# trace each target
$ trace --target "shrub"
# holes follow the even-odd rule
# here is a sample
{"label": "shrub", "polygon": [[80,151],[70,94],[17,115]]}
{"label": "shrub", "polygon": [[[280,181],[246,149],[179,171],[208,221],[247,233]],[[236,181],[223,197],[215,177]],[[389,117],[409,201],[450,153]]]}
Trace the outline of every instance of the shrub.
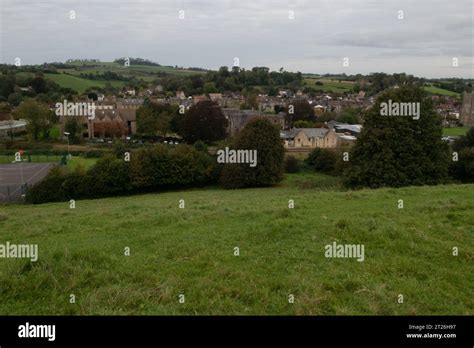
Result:
{"label": "shrub", "polygon": [[26,200],[27,202],[36,204],[48,202],[56,202],[63,201],[67,200],[67,195],[62,185],[65,179],[64,173],[62,171],[60,167],[54,167],[44,179],[29,189],[26,196]]}
{"label": "shrub", "polygon": [[310,167],[314,170],[319,172],[328,173],[334,173],[336,165],[338,158],[337,153],[333,150],[321,148],[315,148],[309,155],[305,161],[308,165]]}
{"label": "shrub", "polygon": [[140,190],[146,190],[162,188],[171,188],[187,186],[199,186],[211,182],[215,180],[213,175],[215,163],[208,154],[197,150],[194,147],[186,145],[181,145],[171,148],[160,144],[154,147],[145,149],[140,149],[132,153],[131,160],[131,183],[134,188]]}
{"label": "shrub", "polygon": [[117,159],[110,155],[100,159],[91,167],[87,173],[88,179],[90,183],[89,191],[93,193],[94,197],[114,195],[127,192],[131,189],[131,184],[129,167],[129,163],[124,161],[123,159]]}
{"label": "shrub", "polygon": [[239,135],[232,147],[238,150],[257,150],[257,166],[251,167],[247,164],[225,164],[222,170],[220,180],[223,187],[228,188],[253,187],[266,186],[273,185],[281,181],[283,177],[284,149],[279,136],[279,130],[269,120],[262,118],[255,118],[246,125]]}
{"label": "shrub", "polygon": [[197,151],[207,152],[207,146],[203,141],[199,140],[193,144],[193,146]]}
{"label": "shrub", "polygon": [[65,201],[71,199],[94,198],[125,194],[132,192],[195,186],[199,186],[217,181],[216,165],[211,156],[206,153],[198,151],[192,146],[182,145],[172,148],[160,144],[154,147],[142,148],[132,153],[130,162],[119,159],[110,154],[98,160],[87,172],[82,167],[69,174],[66,169],[53,168],[45,179],[31,188],[27,196],[27,201],[33,203],[40,203],[56,201]]}
{"label": "shrub", "polygon": [[474,183],[474,127],[471,127],[468,131],[466,135],[461,137],[454,142],[453,146],[453,150],[458,153],[458,161],[453,161],[450,167],[450,174],[455,178],[465,183]]}
{"label": "shrub", "polygon": [[285,162],[285,171],[288,173],[296,173],[300,171],[301,169],[301,164],[299,160],[295,157],[290,155],[286,157]]}

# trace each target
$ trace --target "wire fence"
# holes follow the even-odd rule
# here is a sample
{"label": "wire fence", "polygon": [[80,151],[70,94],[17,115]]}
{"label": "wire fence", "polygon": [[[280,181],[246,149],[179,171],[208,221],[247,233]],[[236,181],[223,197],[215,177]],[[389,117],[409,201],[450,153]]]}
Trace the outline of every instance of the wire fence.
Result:
{"label": "wire fence", "polygon": [[6,164],[13,163],[22,161],[25,162],[37,163],[48,162],[60,162],[65,159],[65,155],[51,154],[23,154],[20,161],[18,157],[14,154],[4,155],[0,153],[0,164]]}
{"label": "wire fence", "polygon": [[24,184],[2,185],[0,185],[0,203],[3,202],[23,202],[30,186],[27,182]]}

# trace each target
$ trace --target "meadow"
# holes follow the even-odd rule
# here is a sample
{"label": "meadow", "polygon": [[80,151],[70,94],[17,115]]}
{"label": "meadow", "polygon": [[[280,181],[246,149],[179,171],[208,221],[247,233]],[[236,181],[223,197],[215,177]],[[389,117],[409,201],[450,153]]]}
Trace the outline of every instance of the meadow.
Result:
{"label": "meadow", "polygon": [[453,127],[451,128],[443,128],[443,135],[446,136],[465,136],[469,128],[467,127]]}
{"label": "meadow", "polygon": [[[474,311],[474,185],[452,185],[352,191],[343,190],[337,178],[311,173],[291,174],[277,187],[235,190],[223,190],[215,187],[123,197],[78,201],[74,209],[70,209],[69,202],[34,205],[0,205],[0,243],[38,244],[39,258],[37,262],[21,259],[0,258],[0,313],[4,315],[47,314],[178,315],[216,314],[335,315],[472,315]],[[335,242],[365,245],[365,259],[362,263],[352,258],[325,258],[325,245]],[[453,247],[459,248],[459,255],[453,256]],[[289,209],[289,200],[294,200],[294,209]],[[75,294],[75,303],[70,303],[70,294]],[[290,294],[294,296],[294,304],[288,301]],[[180,295],[184,295],[185,303],[179,303]],[[403,200],[403,209],[399,208],[399,199]],[[399,303],[399,295],[403,295],[403,303]]]}
{"label": "meadow", "polygon": [[[329,79],[321,79],[308,78],[303,81],[309,86],[318,89],[322,90],[324,92],[341,93],[346,92],[350,92],[353,90],[354,82],[352,81],[341,81]],[[319,81],[323,85],[316,85],[315,83]]]}

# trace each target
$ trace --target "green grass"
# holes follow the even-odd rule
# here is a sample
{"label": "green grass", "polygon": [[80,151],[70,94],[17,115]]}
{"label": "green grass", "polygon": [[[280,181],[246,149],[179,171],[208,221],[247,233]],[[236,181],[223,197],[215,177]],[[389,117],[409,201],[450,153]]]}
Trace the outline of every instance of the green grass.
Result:
{"label": "green grass", "polygon": [[87,89],[93,87],[105,87],[108,81],[113,87],[120,87],[126,84],[122,81],[110,81],[92,80],[86,79],[79,77],[66,74],[56,74],[46,73],[45,77],[52,80],[64,88],[70,88],[82,93]]}
{"label": "green grass", "polygon": [[67,163],[67,167],[72,170],[76,169],[78,166],[82,166],[85,170],[91,167],[96,163],[97,159],[98,158],[86,158],[78,156],[72,156],[71,161],[70,159]]}
{"label": "green grass", "polygon": [[[337,179],[305,173],[290,175],[279,187],[239,190],[201,189],[95,200],[76,201],[76,209],[70,209],[68,202],[39,205],[0,205],[0,243],[38,243],[39,259],[36,263],[23,259],[0,259],[0,313],[7,315],[42,314],[190,314],[211,314],[414,315],[474,314],[474,261],[474,185],[455,185],[352,191],[337,191]],[[365,245],[365,260],[324,258],[324,246],[333,242]],[[288,294],[295,294],[295,304],[288,304]],[[76,304],[69,304],[70,293],[76,295]],[[178,209],[179,199],[185,199],[185,209]],[[404,209],[397,209],[398,199],[404,199]],[[185,293],[186,303],[180,304],[177,297]],[[288,200],[295,200],[295,209],[288,209]],[[396,302],[400,293],[405,297],[403,305]],[[452,249],[459,247],[459,256],[452,256]],[[125,247],[130,247],[131,256],[124,256]],[[240,247],[240,256],[234,256],[234,247]],[[327,191],[328,184],[333,186],[333,191]]]}
{"label": "green grass", "polygon": [[456,97],[460,97],[460,93],[455,92],[440,88],[429,85],[431,86],[424,86],[423,88],[427,91],[433,94],[448,96]]}
{"label": "green grass", "polygon": [[443,135],[446,136],[462,136],[466,134],[469,128],[467,127],[456,127],[452,128],[443,128]]}
{"label": "green grass", "polygon": [[[324,92],[337,92],[341,93],[346,92],[352,92],[354,83],[351,81],[342,81],[340,82],[337,80],[308,78],[303,80],[309,86],[317,89],[321,89]],[[318,81],[324,84],[322,85],[318,85],[314,84]]]}

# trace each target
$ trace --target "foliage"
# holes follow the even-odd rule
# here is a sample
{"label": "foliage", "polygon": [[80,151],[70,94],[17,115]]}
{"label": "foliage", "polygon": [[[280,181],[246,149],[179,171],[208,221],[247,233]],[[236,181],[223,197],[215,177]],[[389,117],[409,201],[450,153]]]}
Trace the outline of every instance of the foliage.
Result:
{"label": "foliage", "polygon": [[211,142],[224,139],[226,134],[227,121],[221,109],[217,103],[209,100],[204,100],[192,106],[185,115],[182,125],[182,135],[189,143],[193,143],[199,140],[206,142]]}
{"label": "foliage", "polygon": [[303,121],[312,122],[316,121],[316,119],[313,108],[311,106],[308,101],[301,99],[303,100],[295,100],[288,105],[287,104],[286,117],[286,122],[290,128],[293,128],[294,122],[302,120]]}
{"label": "foliage", "polygon": [[313,169],[318,172],[328,173],[332,173],[335,171],[336,165],[338,158],[337,154],[334,150],[330,149],[319,148],[315,148],[309,155],[305,160],[309,167]]}
{"label": "foliage", "polygon": [[[391,186],[398,187],[412,185],[440,184],[447,179],[448,162],[446,145],[441,140],[442,134],[441,121],[434,111],[431,100],[420,87],[407,85],[388,90],[379,97],[374,105],[366,114],[364,126],[351,153],[349,164],[344,176],[344,182],[346,186],[354,188],[361,187],[374,187]],[[388,103],[388,99],[393,102],[414,103],[420,103],[420,118],[416,120],[408,116],[380,116],[380,107],[382,102]]]}
{"label": "foliage", "polygon": [[47,139],[49,134],[49,131],[53,125],[56,119],[54,114],[47,105],[37,102],[31,99],[27,99],[21,103],[19,107],[15,110],[14,115],[16,119],[24,119],[28,121],[27,126],[27,130],[32,136],[35,141],[39,139],[41,135]]}
{"label": "foliage", "polygon": [[233,144],[232,149],[241,150],[256,150],[257,154],[257,165],[251,168],[248,163],[243,164],[229,163],[224,165],[220,180],[223,187],[229,188],[253,187],[274,185],[281,181],[283,177],[284,155],[284,149],[279,136],[279,129],[267,119],[258,117],[249,122],[241,132]]}

